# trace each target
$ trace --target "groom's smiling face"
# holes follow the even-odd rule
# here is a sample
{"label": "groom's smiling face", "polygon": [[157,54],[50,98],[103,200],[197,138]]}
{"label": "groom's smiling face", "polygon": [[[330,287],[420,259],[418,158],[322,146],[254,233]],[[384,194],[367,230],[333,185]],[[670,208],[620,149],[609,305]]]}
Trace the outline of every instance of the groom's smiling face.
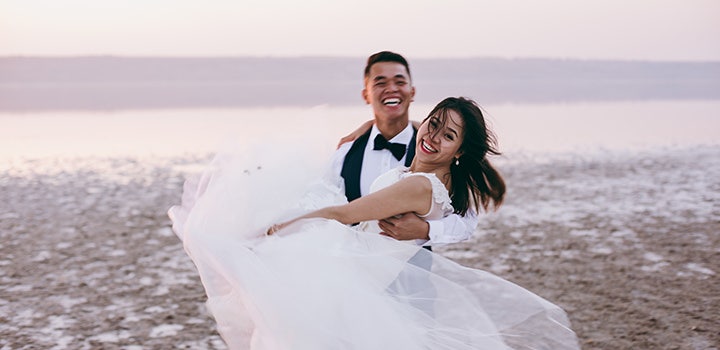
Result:
{"label": "groom's smiling face", "polygon": [[365,79],[365,88],[362,92],[362,96],[368,104],[372,105],[375,116],[386,121],[390,121],[403,120],[407,122],[409,118],[408,110],[415,93],[415,89],[412,84],[408,71],[402,64],[394,62],[378,62],[371,66],[369,74]]}

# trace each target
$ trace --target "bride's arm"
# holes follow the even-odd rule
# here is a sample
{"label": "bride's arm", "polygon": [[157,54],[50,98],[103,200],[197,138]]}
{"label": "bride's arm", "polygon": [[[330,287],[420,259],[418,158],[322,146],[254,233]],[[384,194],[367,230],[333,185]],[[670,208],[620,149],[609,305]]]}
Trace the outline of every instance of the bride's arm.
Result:
{"label": "bride's arm", "polygon": [[315,218],[323,218],[336,220],[344,224],[350,224],[370,220],[378,220],[400,214],[412,212],[419,213],[426,213],[431,209],[432,197],[432,186],[429,179],[421,176],[412,176],[401,180],[396,183],[381,190],[359,198],[349,203],[338,206],[326,207],[281,224],[273,225],[268,231],[268,235],[300,219]]}

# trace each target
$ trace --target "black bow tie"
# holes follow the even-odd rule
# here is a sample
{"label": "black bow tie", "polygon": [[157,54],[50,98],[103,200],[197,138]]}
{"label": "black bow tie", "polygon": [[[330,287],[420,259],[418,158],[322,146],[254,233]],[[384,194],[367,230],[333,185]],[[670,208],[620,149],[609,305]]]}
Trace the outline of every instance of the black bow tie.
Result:
{"label": "black bow tie", "polygon": [[401,160],[405,154],[406,150],[406,145],[399,143],[390,143],[384,138],[382,134],[378,134],[374,140],[374,150],[388,149],[393,155],[397,160]]}

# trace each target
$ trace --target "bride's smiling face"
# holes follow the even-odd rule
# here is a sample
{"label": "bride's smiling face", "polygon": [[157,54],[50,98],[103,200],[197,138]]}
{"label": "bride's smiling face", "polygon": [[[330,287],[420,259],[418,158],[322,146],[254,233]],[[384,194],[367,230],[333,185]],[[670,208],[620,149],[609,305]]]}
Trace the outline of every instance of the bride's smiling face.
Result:
{"label": "bride's smiling face", "polygon": [[451,109],[440,110],[435,114],[427,118],[420,127],[417,134],[416,157],[424,163],[430,163],[442,165],[454,162],[456,158],[462,155],[460,149],[463,142],[464,134],[464,122],[461,116],[455,111]]}

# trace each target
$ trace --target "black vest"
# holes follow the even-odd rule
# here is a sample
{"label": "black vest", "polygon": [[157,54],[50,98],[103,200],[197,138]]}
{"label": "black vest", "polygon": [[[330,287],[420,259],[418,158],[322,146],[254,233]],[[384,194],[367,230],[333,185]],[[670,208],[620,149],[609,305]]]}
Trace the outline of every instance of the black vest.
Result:
{"label": "black vest", "polygon": [[[349,202],[361,196],[360,183],[360,179],[364,155],[365,149],[369,140],[372,128],[355,140],[345,157],[343,163],[341,174],[344,180],[345,186],[345,194]],[[417,131],[413,126],[413,135],[407,148],[405,166],[410,166],[415,155],[416,141],[416,135]]]}

